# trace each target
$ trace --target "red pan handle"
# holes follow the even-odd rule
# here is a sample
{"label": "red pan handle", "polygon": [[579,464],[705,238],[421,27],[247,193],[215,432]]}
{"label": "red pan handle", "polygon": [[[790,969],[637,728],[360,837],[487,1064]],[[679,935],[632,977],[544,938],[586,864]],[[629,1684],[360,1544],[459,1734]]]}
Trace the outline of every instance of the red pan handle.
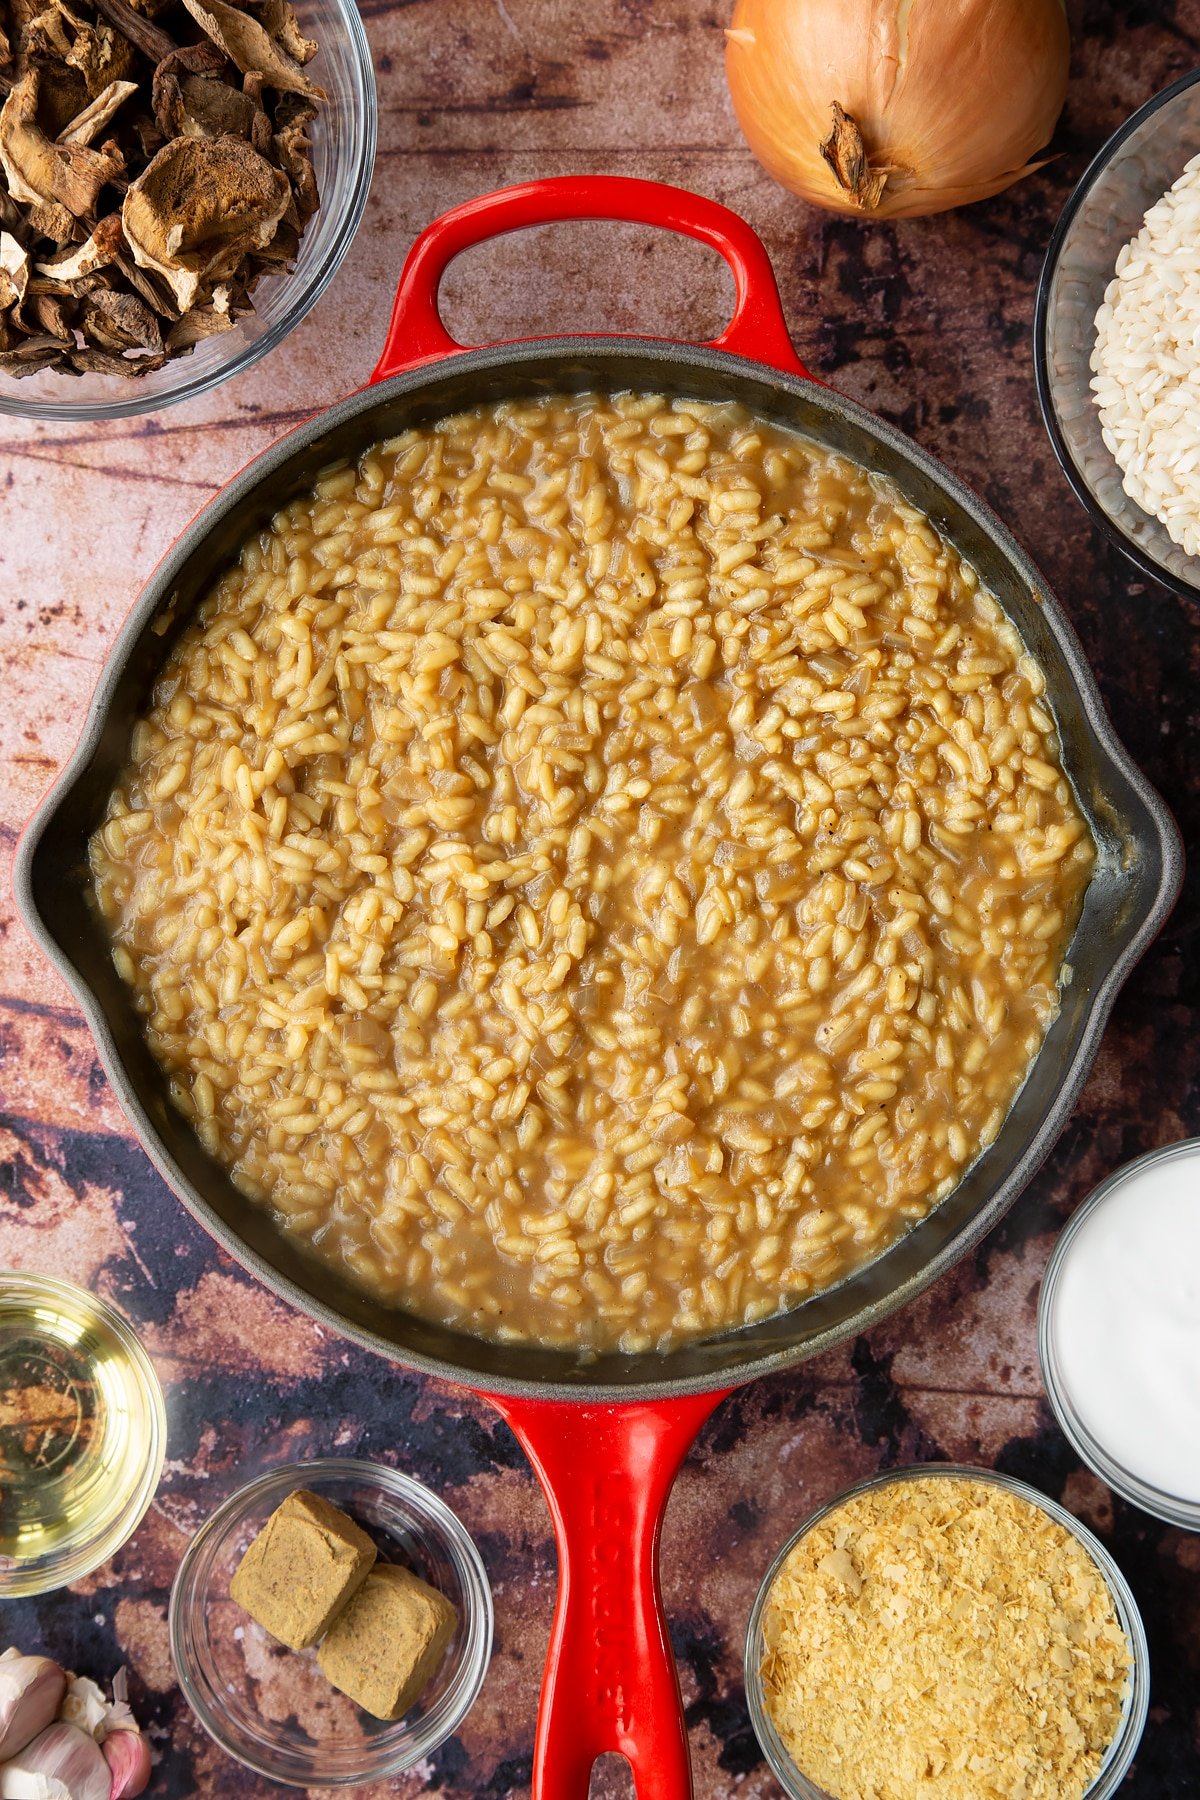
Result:
{"label": "red pan handle", "polygon": [[560,177],[530,181],[478,197],[444,214],[425,229],[412,247],[401,276],[383,353],[372,377],[374,382],[464,350],[444,328],[438,309],[439,284],[450,262],[464,251],[495,236],[544,223],[597,219],[629,221],[673,230],[710,245],[724,257],[734,275],[736,295],[732,320],[710,346],[764,362],[782,371],[812,378],[797,356],[790,339],[769,257],[760,238],[740,215],[710,199],[687,190],[649,180],[600,175]]}
{"label": "red pan handle", "polygon": [[700,1427],[728,1390],[680,1399],[613,1405],[514,1399],[488,1394],[518,1436],[542,1484],[555,1526],[559,1561],[558,1593],[542,1692],[533,1771],[533,1800],[587,1800],[592,1764],[601,1753],[621,1752],[632,1766],[638,1800],[690,1800],[692,1786],[682,1703],[663,1607],[658,1572],[660,1527],[673,1480]]}

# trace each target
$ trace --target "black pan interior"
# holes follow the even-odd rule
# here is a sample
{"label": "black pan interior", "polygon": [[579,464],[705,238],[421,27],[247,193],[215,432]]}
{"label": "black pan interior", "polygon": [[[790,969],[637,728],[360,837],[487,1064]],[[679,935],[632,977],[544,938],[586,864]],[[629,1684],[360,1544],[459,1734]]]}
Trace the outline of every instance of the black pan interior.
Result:
{"label": "black pan interior", "polygon": [[[1070,1113],[1120,982],[1171,909],[1182,871],[1178,836],[1166,809],[1117,744],[1077,641],[1033,566],[980,502],[907,439],[830,390],[729,356],[688,346],[607,339],[563,339],[500,351],[474,352],[363,391],[292,433],[231,482],[185,533],[144,590],[104,671],[77,755],[29,828],[17,862],[17,893],[27,923],[83,1002],[114,1086],[156,1164],[199,1221],[233,1254],[289,1301],[376,1350],[431,1372],[501,1391],[645,1397],[742,1381],[819,1351],[863,1329],[921,1289],[992,1226],[1034,1173]],[[375,1303],[300,1250],[243,1198],[173,1110],[99,925],[85,901],[87,842],[128,753],[132,722],[147,704],[156,672],[191,611],[246,538],[322,469],[380,439],[454,411],[501,398],[593,387],[679,393],[716,400],[734,399],[890,478],[974,564],[1043,667],[1061,738],[1063,759],[1101,851],[1069,957],[1073,974],[1059,1015],[1000,1133],[947,1200],[881,1257],[838,1286],[775,1318],[710,1341],[634,1356],[607,1354],[584,1364],[572,1353],[486,1343]]]}

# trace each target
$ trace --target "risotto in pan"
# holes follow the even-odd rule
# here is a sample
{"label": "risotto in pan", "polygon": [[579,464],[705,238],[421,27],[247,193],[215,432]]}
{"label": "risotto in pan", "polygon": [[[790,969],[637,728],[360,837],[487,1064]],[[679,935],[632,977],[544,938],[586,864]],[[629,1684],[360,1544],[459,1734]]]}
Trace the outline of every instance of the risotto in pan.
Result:
{"label": "risotto in pan", "polygon": [[1093,842],[1062,769],[1039,669],[974,571],[890,485],[822,448],[725,404],[594,393],[494,406],[411,431],[326,474],[243,548],[173,649],[91,852],[96,897],[176,1104],[248,1199],[379,1298],[493,1339],[636,1350],[723,1331],[785,1308],[852,1271],[945,1197],[997,1131],[1057,1009],[1061,965],[1093,863]]}

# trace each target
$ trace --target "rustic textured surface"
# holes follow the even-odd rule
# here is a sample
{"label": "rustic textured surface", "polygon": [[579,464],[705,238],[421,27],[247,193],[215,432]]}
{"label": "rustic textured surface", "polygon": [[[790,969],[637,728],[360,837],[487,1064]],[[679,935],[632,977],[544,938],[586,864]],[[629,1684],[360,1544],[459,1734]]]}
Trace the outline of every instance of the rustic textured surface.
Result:
{"label": "rustic textured surface", "polygon": [[[985,494],[1039,560],[1083,637],[1121,734],[1196,842],[1200,610],[1141,580],[1089,526],[1056,467],[1036,415],[1029,344],[1035,282],[1052,221],[1094,147],[1137,103],[1198,60],[1200,0],[1126,8],[1113,0],[1072,8],[1077,50],[1058,163],[1004,197],[958,214],[868,231],[812,213],[770,183],[741,144],[725,98],[720,61],[724,0],[365,0],[380,83],[383,142],[366,223],[332,292],[280,351],[208,399],[138,422],[50,429],[0,422],[0,667],[4,675],[0,824],[3,855],[72,744],[105,653],[138,585],[182,525],[224,479],[289,424],[361,382],[375,360],[395,274],[412,235],[437,211],[485,189],[537,174],[593,169],[661,177],[709,193],[743,211],[769,243],[798,347],[816,371],[900,424]],[[262,1465],[335,1449],[390,1459],[443,1492],[478,1537],[495,1586],[499,1645],[482,1698],[458,1737],[392,1792],[500,1796],[527,1791],[540,1661],[552,1607],[554,1561],[545,1509],[508,1430],[475,1401],[349,1349],[282,1307],[217,1254],[155,1176],[117,1111],[75,1007],[12,917],[5,879],[0,909],[0,1263],[59,1272],[110,1295],[130,1311],[169,1388],[170,1440],[165,1480],[142,1529],[115,1561],[70,1593],[2,1608],[0,1633],[103,1674],[125,1661],[161,1758],[155,1794],[255,1800],[273,1790],[225,1762],[192,1721],[173,1686],[164,1630],[167,1593],[184,1541],[225,1493]],[[950,1457],[1002,1466],[1064,1499],[1111,1543],[1144,1608],[1156,1668],[1151,1723],[1126,1793],[1134,1800],[1191,1800],[1200,1790],[1200,1541],[1122,1505],[1080,1467],[1050,1419],[1037,1377],[1034,1319],[1038,1279],[1060,1222],[1101,1175],[1143,1150],[1200,1130],[1200,978],[1196,879],[1121,998],[1084,1098],[1049,1164],[1000,1231],[919,1304],[842,1351],[737,1395],[717,1412],[680,1481],[664,1531],[664,1571],[701,1800],[776,1793],[748,1727],[738,1670],[744,1622],[764,1563],[804,1511],[859,1474],[916,1458]],[[697,334],[719,327],[728,281],[707,253],[627,227],[565,227],[475,253],[446,283],[448,322],[468,340],[592,326]]]}

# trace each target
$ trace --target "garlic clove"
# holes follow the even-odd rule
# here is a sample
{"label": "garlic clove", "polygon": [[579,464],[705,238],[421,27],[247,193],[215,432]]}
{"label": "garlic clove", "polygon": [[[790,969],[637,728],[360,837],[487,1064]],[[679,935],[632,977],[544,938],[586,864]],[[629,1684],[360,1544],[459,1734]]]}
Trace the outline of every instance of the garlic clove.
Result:
{"label": "garlic clove", "polygon": [[66,1674],[50,1658],[7,1652],[0,1659],[0,1761],[10,1758],[22,1749],[54,1720],[62,1701],[66,1686]]}
{"label": "garlic clove", "polygon": [[4,1784],[0,1791],[10,1800],[71,1800],[70,1793],[63,1781],[55,1777],[23,1770],[13,1765],[7,1765],[0,1769],[0,1777]]}
{"label": "garlic clove", "polygon": [[0,1800],[111,1800],[112,1775],[103,1753],[88,1733],[69,1723],[59,1720],[44,1729],[14,1757],[0,1766]]}
{"label": "garlic clove", "polygon": [[66,1694],[59,1708],[59,1717],[102,1741],[104,1734],[103,1729],[109,1708],[109,1704],[98,1684],[89,1678],[68,1673]]}
{"label": "garlic clove", "polygon": [[104,1741],[102,1752],[111,1772],[111,1800],[121,1800],[141,1794],[148,1784],[151,1773],[151,1762],[148,1744],[140,1732],[121,1728],[111,1731]]}

